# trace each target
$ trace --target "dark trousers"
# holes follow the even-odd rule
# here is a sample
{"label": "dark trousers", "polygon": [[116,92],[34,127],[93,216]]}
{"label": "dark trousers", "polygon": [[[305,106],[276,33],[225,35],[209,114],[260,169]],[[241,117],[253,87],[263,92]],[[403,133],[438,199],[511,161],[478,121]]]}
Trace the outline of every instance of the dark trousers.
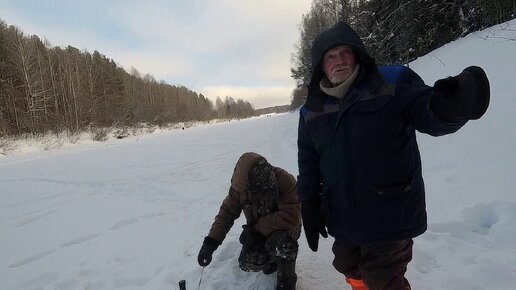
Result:
{"label": "dark trousers", "polygon": [[369,290],[410,290],[410,285],[404,276],[407,269],[407,264],[412,260],[412,251],[413,241],[411,239],[396,241],[380,242],[362,245],[356,245],[346,242],[336,240],[333,245],[332,250],[335,257],[332,265],[341,273],[350,278],[363,280]]}

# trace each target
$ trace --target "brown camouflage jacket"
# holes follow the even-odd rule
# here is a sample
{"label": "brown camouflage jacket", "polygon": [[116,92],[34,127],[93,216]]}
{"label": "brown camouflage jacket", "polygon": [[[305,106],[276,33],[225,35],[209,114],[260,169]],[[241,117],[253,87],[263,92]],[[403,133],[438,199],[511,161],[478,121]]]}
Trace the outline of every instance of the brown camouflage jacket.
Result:
{"label": "brown camouflage jacket", "polygon": [[253,208],[251,193],[247,189],[247,179],[248,173],[253,164],[263,157],[255,153],[245,153],[239,160],[236,165],[231,181],[231,186],[228,194],[224,200],[216,217],[208,235],[221,243],[243,210],[248,224],[255,224],[255,229],[259,231],[262,235],[267,236],[277,230],[285,230],[295,237],[299,237],[301,218],[301,207],[296,190],[296,179],[286,171],[277,167],[272,167],[279,187],[279,198],[276,211],[262,217],[257,216],[256,212]]}

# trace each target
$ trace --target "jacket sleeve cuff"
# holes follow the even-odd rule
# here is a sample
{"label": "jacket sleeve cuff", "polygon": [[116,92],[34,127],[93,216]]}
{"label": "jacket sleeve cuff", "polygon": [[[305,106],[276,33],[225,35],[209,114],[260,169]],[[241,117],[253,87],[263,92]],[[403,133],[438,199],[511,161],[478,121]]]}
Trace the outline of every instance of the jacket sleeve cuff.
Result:
{"label": "jacket sleeve cuff", "polygon": [[204,238],[203,245],[207,245],[217,247],[222,244],[221,243],[221,242],[209,236],[207,236]]}

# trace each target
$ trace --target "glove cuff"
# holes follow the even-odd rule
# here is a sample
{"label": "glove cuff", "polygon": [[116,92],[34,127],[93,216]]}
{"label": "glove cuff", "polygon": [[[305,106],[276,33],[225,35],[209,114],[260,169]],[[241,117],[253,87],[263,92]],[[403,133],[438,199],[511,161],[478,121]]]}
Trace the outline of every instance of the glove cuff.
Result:
{"label": "glove cuff", "polygon": [[215,248],[216,249],[222,243],[209,236],[207,236],[204,238],[203,245],[205,245],[210,246]]}

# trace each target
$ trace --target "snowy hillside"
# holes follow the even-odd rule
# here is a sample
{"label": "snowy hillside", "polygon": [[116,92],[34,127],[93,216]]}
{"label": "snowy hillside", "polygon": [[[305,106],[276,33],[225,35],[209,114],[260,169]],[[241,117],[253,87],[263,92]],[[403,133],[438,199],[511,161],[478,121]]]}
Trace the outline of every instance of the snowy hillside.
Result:
{"label": "snowy hillside", "polygon": [[[0,289],[159,289],[178,289],[177,282],[185,278],[189,289],[197,289],[201,272],[196,260],[199,248],[227,191],[234,164],[243,151],[256,151],[266,156],[272,164],[297,174],[297,113],[283,114],[166,132],[92,146],[77,146],[58,151],[13,155],[0,158]],[[449,44],[410,64],[430,85],[439,78],[457,74],[468,65],[481,65],[490,77],[492,92],[491,107],[482,120],[470,122],[456,134],[438,138],[418,135],[423,162],[430,230],[415,240],[414,255],[407,276],[415,290],[452,289],[462,290],[497,289],[516,289],[516,193],[513,184],[516,173],[516,99],[514,95],[516,88],[516,21],[511,21]],[[237,263],[241,217],[215,254],[213,262],[205,268],[200,289],[273,289],[276,277],[239,271]],[[331,238],[324,239],[317,254],[310,251],[303,236],[300,240],[300,252],[297,264],[298,289],[350,289],[332,266]]]}

